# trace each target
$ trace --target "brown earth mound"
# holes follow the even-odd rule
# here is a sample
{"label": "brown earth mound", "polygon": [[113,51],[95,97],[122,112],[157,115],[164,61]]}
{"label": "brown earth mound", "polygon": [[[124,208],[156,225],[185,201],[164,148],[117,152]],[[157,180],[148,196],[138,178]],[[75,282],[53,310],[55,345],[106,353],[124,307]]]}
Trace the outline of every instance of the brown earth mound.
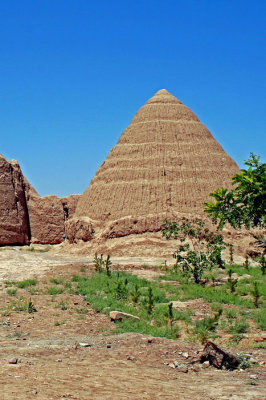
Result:
{"label": "brown earth mound", "polygon": [[[239,171],[237,165],[226,153],[204,125],[199,120],[193,112],[167,91],[163,89],[156,93],[137,113],[130,124],[122,134],[117,144],[110,152],[105,162],[101,165],[91,183],[78,202],[75,214],[76,219],[87,217],[98,221],[102,231],[96,235],[105,238],[121,237],[134,233],[153,232],[159,230],[164,219],[178,213],[184,216],[189,214],[198,215],[203,215],[203,203],[208,200],[209,193],[221,186],[230,187],[230,178]],[[79,239],[88,240],[79,232]]]}

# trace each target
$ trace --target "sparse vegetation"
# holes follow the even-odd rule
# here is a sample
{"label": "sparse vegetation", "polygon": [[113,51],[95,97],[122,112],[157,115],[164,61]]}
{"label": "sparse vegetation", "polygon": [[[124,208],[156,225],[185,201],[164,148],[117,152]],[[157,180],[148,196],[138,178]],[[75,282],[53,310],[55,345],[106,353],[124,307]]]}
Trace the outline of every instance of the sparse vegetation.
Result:
{"label": "sparse vegetation", "polygon": [[104,264],[103,254],[99,255],[101,256],[99,258],[97,253],[95,253],[94,262],[94,267],[96,272],[102,272]]}
{"label": "sparse vegetation", "polygon": [[10,296],[16,296],[17,293],[17,289],[7,289],[7,294]]}
{"label": "sparse vegetation", "polygon": [[47,293],[50,295],[58,295],[63,293],[65,289],[62,287],[55,286],[53,287],[48,288]]}
{"label": "sparse vegetation", "polygon": [[38,283],[36,279],[28,279],[23,281],[17,282],[16,281],[16,286],[19,288],[23,289],[28,288],[28,287],[37,285],[37,283]]}
{"label": "sparse vegetation", "polygon": [[60,326],[66,324],[66,320],[62,320],[64,321],[55,321],[54,325],[56,326]]}
{"label": "sparse vegetation", "polygon": [[237,283],[238,283],[238,279],[233,279],[232,276],[233,273],[231,267],[228,271],[228,276],[229,274],[228,282],[227,280],[230,290],[230,292],[233,293],[235,292]]}
{"label": "sparse vegetation", "polygon": [[253,282],[253,288],[251,292],[252,295],[254,300],[254,305],[257,309],[259,307],[259,303],[260,295],[258,287],[258,283],[257,282]]}
{"label": "sparse vegetation", "polygon": [[[162,276],[149,281],[119,270],[111,270],[111,258],[103,255],[98,258],[101,265],[92,275],[84,274],[76,274],[69,281],[61,277],[54,277],[47,280],[42,280],[39,285],[37,280],[26,280],[19,282],[5,282],[6,290],[9,296],[16,296],[0,314],[9,315],[13,312],[36,312],[34,296],[41,293],[51,295],[49,302],[52,307],[73,315],[78,319],[87,318],[91,307],[97,311],[107,314],[114,310],[125,312],[140,317],[139,321],[124,320],[117,322],[114,327],[117,332],[137,332],[166,337],[174,339],[180,335],[188,340],[204,342],[210,339],[218,339],[225,331],[228,344],[238,346],[244,338],[249,329],[255,325],[259,330],[266,330],[265,299],[266,298],[265,275],[262,275],[260,266],[250,266],[247,273],[245,265],[231,264],[220,269],[219,264],[205,271],[199,283],[189,274],[185,273],[178,263],[174,268],[167,267]],[[69,294],[77,294],[83,296],[89,307],[83,305],[79,302],[77,307],[72,305]],[[197,305],[202,302],[203,315],[197,311]],[[179,301],[188,302],[187,308],[178,305]],[[22,296],[30,292],[33,298],[28,300]],[[65,323],[60,320],[54,323],[58,326]],[[64,293],[64,296],[56,297]]]}
{"label": "sparse vegetation", "polygon": [[50,282],[56,285],[60,285],[61,283],[61,286],[64,282],[63,278],[52,278],[51,277]]}
{"label": "sparse vegetation", "polygon": [[165,221],[163,227],[163,236],[167,239],[179,239],[181,243],[172,256],[177,260],[173,268],[176,273],[179,269],[186,276],[192,276],[196,284],[199,284],[205,271],[209,271],[216,267],[224,268],[224,262],[222,259],[222,252],[225,248],[225,244],[222,235],[214,233],[208,229],[203,221],[185,222],[181,223]]}

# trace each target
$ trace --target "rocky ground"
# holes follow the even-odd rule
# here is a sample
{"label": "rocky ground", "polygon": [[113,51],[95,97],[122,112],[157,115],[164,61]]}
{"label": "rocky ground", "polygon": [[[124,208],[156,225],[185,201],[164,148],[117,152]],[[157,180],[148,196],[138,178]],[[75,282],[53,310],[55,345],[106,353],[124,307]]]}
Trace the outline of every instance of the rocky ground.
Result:
{"label": "rocky ground", "polygon": [[[1,388],[0,399],[6,400],[19,399],[142,399],[195,399],[199,400],[234,399],[265,399],[265,351],[261,349],[248,349],[256,363],[246,370],[225,371],[197,363],[203,346],[195,343],[151,337],[138,334],[114,335],[115,325],[105,316],[91,309],[81,296],[69,293],[53,297],[43,293],[32,293],[32,299],[38,312],[30,314],[25,311],[18,311],[11,301],[28,301],[30,294],[22,289],[19,296],[14,299],[7,294],[5,282],[13,280],[20,280],[36,276],[43,286],[53,277],[69,277],[80,271],[80,266],[91,262],[87,257],[63,256],[50,251],[28,251],[15,247],[0,250],[0,278],[1,282],[0,301],[1,314],[0,319],[0,340],[1,344],[0,363],[0,380]],[[122,263],[147,264],[161,260],[144,259],[119,260]],[[150,273],[144,272],[146,279]]]}

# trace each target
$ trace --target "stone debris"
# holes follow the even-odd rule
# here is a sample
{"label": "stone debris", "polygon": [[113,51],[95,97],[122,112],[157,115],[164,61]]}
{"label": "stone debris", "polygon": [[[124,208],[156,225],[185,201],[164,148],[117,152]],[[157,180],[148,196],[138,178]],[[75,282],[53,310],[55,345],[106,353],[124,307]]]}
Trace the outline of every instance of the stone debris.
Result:
{"label": "stone debris", "polygon": [[183,365],[182,365],[178,366],[178,367],[177,371],[180,372],[184,373],[188,373],[189,370],[187,366]]}
{"label": "stone debris", "polygon": [[196,372],[200,372],[202,370],[202,366],[198,364],[197,365],[193,365],[193,368],[192,366],[191,371]]}
{"label": "stone debris", "polygon": [[136,358],[133,356],[127,355],[126,358],[127,356],[127,360],[134,361],[136,361]]}
{"label": "stone debris", "polygon": [[259,379],[258,375],[254,374],[253,374],[249,376],[249,378],[255,380]]}
{"label": "stone debris", "polygon": [[177,366],[173,363],[170,363],[167,365],[171,368],[175,369],[176,367]]}
{"label": "stone debris", "polygon": [[17,364],[18,363],[18,359],[17,358],[14,358],[10,359],[8,363],[11,364]]}
{"label": "stone debris", "polygon": [[140,318],[136,316],[126,313],[118,311],[111,311],[109,315],[111,320],[111,321],[115,322],[116,321],[121,321],[125,318],[127,318],[138,321],[140,320]]}

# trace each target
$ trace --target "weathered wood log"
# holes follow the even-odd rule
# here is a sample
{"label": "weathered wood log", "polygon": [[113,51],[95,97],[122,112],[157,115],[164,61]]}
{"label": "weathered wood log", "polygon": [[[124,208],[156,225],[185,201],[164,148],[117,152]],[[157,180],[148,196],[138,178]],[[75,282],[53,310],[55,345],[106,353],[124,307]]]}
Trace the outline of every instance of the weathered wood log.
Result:
{"label": "weathered wood log", "polygon": [[239,366],[239,362],[237,358],[233,355],[224,351],[212,342],[207,342],[203,350],[203,352],[200,358],[200,362],[202,363],[206,361],[209,361],[211,365],[219,369],[225,368],[231,370],[235,369]]}

